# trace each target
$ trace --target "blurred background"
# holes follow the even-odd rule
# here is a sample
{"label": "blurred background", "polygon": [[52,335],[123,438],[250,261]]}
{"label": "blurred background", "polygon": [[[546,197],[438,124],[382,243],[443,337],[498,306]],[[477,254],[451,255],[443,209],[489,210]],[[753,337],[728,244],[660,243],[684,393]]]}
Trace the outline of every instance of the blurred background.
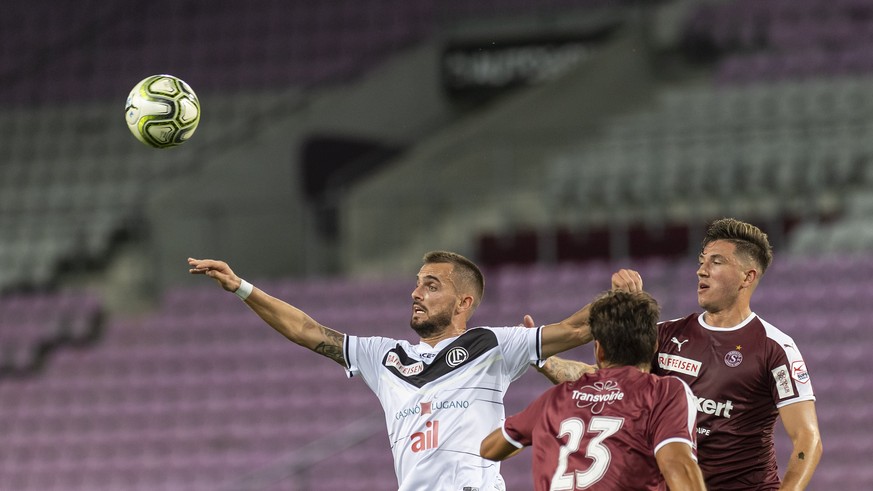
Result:
{"label": "blurred background", "polygon": [[[127,2],[45,0],[6,3],[0,16],[0,490],[388,490],[397,487],[378,400],[358,381],[347,381],[340,366],[284,341],[233,297],[187,272],[187,256],[226,259],[240,275],[342,332],[408,338],[409,297],[422,254],[432,249],[451,249],[475,259],[487,273],[486,299],[472,321],[478,325],[515,325],[529,312],[541,324],[562,319],[607,287],[617,267],[637,268],[669,319],[696,311],[696,253],[707,222],[726,215],[753,222],[769,234],[777,256],[753,302],[753,309],[799,342],[815,386],[825,454],[809,489],[873,488],[872,441],[868,423],[873,389],[865,367],[873,344],[869,330],[873,237],[873,8],[869,0],[482,0],[291,0]],[[156,151],[134,140],[122,116],[127,93],[139,80],[161,72],[187,80],[200,97],[203,117],[193,139],[181,147]],[[518,411],[549,385],[539,374],[529,372],[508,391],[507,412]],[[530,489],[528,451],[502,465],[510,490]],[[782,470],[787,456],[784,430],[776,423]],[[591,361],[590,347],[570,355]]]}

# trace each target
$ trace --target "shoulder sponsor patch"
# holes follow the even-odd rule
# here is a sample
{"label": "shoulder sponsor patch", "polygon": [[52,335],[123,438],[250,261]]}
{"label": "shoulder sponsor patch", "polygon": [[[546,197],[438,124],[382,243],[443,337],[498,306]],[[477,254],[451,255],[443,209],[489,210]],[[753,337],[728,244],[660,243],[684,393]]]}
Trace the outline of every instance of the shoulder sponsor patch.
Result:
{"label": "shoulder sponsor patch", "polygon": [[676,355],[664,353],[658,353],[658,361],[659,367],[665,370],[677,372],[697,377],[699,374],[701,366],[701,362]]}
{"label": "shoulder sponsor patch", "polygon": [[795,394],[790,378],[788,369],[786,365],[781,365],[770,372],[773,374],[774,379],[780,399],[785,399],[783,398],[794,396]]}
{"label": "shoulder sponsor patch", "polygon": [[792,365],[792,371],[791,375],[793,379],[799,383],[806,384],[809,380],[809,376],[805,364],[803,360],[797,360]]}

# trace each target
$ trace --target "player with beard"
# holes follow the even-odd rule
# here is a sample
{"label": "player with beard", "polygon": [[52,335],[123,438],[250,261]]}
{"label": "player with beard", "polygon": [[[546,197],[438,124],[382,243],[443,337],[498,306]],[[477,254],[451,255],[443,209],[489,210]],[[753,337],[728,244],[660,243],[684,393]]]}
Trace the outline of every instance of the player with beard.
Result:
{"label": "player with beard", "polygon": [[400,490],[492,491],[505,489],[498,463],[479,457],[479,444],[492,428],[499,426],[504,417],[503,397],[510,383],[522,375],[531,364],[591,340],[587,305],[561,322],[532,329],[521,327],[484,327],[467,329],[467,323],[484,295],[484,279],[478,267],[465,257],[451,252],[436,251],[425,254],[411,297],[412,309],[410,325],[420,338],[418,343],[382,337],[363,337],[347,335],[322,325],[301,310],[256,288],[236,275],[224,261],[189,259],[189,273],[205,275],[217,281],[225,290],[233,292],[270,326],[293,342],[331,359],[344,367],[349,377],[359,376],[378,397],[383,407]]}

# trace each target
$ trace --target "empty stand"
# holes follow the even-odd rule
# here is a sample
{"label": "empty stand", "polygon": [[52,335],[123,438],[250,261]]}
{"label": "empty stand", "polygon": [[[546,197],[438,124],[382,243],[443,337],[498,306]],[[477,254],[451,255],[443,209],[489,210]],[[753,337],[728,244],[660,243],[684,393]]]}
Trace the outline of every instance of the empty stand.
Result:
{"label": "empty stand", "polygon": [[[598,7],[605,2],[554,0],[533,3],[502,0],[480,3],[382,0],[367,2],[306,3],[256,0],[242,7],[233,2],[212,2],[207,6],[197,1],[185,0],[158,8],[142,8],[132,15],[129,8],[97,2],[75,5],[53,0],[32,8],[23,3],[9,4],[0,29],[0,107],[0,128],[4,137],[0,152],[0,291],[50,286],[65,267],[104,262],[119,237],[141,230],[144,201],[156,190],[196,169],[231,145],[271,127],[278,115],[292,114],[308,89],[341,84],[375,67],[391,55],[410,47],[456,21],[532,13],[554,14],[569,8]],[[174,74],[191,83],[203,102],[204,114],[196,139],[175,151],[160,153],[138,146],[126,132],[120,113],[126,93],[141,78],[157,72]]]}
{"label": "empty stand", "polygon": [[62,291],[54,293],[21,293],[0,298],[0,378],[12,375],[24,375],[38,368],[49,353],[59,348],[84,345],[96,339],[102,327],[102,305],[98,298],[90,294]]}
{"label": "empty stand", "polygon": [[[792,258],[779,254],[752,304],[756,312],[795,338],[804,353],[816,391],[826,454],[809,488],[871,489],[873,476],[864,459],[872,452],[865,425],[873,387],[861,369],[873,343],[868,325],[873,311],[867,297],[873,238],[870,201],[873,113],[870,5],[866,0],[750,0],[706,5],[691,19],[687,35],[718,55],[714,84],[663,90],[652,107],[640,107],[571,143],[533,153],[547,156],[545,184],[533,194],[554,198],[556,218],[545,242],[540,229],[493,234],[481,258],[490,267],[487,297],[473,319],[475,325],[515,325],[529,312],[539,324],[561,319],[609,285],[609,275],[619,267],[636,267],[668,319],[697,310],[693,289],[695,262],[685,254],[696,236],[687,226],[716,215],[758,216],[791,237]],[[112,2],[11,2],[0,22],[0,250],[0,292],[15,292],[22,286],[48,287],[62,268],[101,263],[111,251],[113,238],[140,225],[143,203],[152,192],[194,170],[214,154],[269,126],[272,117],[299,108],[308,88],[345,82],[452,21],[531,10],[533,2],[517,0],[461,1],[294,2],[257,0],[245,4],[185,0],[132,15]],[[232,296],[209,284],[167,290],[157,310],[137,319],[110,319],[100,344],[84,350],[100,328],[101,299],[70,293],[7,293],[0,297],[0,490],[216,490],[391,489],[396,483],[378,402],[359,380],[346,380],[342,368],[281,338]],[[343,332],[413,338],[408,326],[410,280],[315,279],[254,281],[266,290],[304,309],[320,322]],[[175,73],[190,81],[220,123],[200,128],[197,139],[169,154],[138,147],[122,125],[120,102],[134,82],[157,70]],[[477,181],[498,173],[475,162],[506,157],[469,152],[471,175],[448,171],[434,180],[460,181],[464,199],[477,195]],[[507,412],[519,410],[549,385],[531,371],[509,389]],[[509,489],[530,488],[529,450],[502,465]],[[508,230],[513,215],[531,208],[507,188],[506,207],[486,219]],[[552,16],[563,8],[607,3],[602,1],[536,1],[537,11]],[[412,203],[398,211],[394,195],[390,211],[420,222],[424,209]],[[542,244],[554,244],[553,259],[577,264],[541,265]],[[782,470],[788,448],[782,429],[777,428]],[[41,365],[44,371],[26,378],[8,377]],[[313,462],[309,448],[333,455]],[[571,355],[591,360],[590,346]],[[605,261],[625,254],[634,258],[622,263]],[[523,142],[506,153],[530,151]]]}

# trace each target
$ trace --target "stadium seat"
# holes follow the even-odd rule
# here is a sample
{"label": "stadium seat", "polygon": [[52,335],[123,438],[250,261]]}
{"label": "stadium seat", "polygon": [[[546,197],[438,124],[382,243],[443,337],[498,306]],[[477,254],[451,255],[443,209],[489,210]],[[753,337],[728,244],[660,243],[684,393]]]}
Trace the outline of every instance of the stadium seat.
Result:
{"label": "stadium seat", "polygon": [[[38,293],[0,296],[0,355],[8,368],[43,364],[43,371],[26,378],[0,377],[0,490],[210,490],[231,488],[268,467],[294,465],[294,451],[308,444],[343,440],[337,423],[380,411],[378,403],[359,380],[347,380],[337,364],[310,354],[265,326],[245,306],[212,285],[173,288],[164,294],[156,310],[138,319],[110,318],[98,345],[80,345],[94,335],[101,300],[51,290],[63,265],[105,261],[116,238],[135,223],[152,191],[195,169],[212,154],[202,152],[221,138],[234,143],[244,129],[263,131],[267,115],[304,102],[308,87],[346,82],[452,21],[525,11],[535,4],[548,17],[566,7],[594,7],[604,2],[499,0],[437,3],[384,0],[375,3],[255,1],[240,11],[236,2],[182,0],[135,16],[113,2],[96,2],[87,9],[62,2],[10,2],[0,20],[0,105],[0,291],[13,292],[26,285]],[[694,259],[653,257],[608,260],[616,238],[602,223],[618,223],[630,230],[639,216],[654,232],[632,236],[650,246],[671,223],[698,223],[716,211],[811,220],[791,232],[791,256],[781,253],[757,295],[754,309],[801,344],[815,385],[826,454],[809,489],[873,488],[873,475],[863,459],[872,452],[863,432],[873,387],[860,369],[873,345],[868,326],[873,311],[865,293],[873,267],[870,211],[873,99],[873,27],[869,0],[745,0],[703,4],[687,23],[688,35],[717,51],[715,83],[661,90],[654,104],[605,121],[595,137],[561,146],[551,158],[547,190],[564,222],[552,231],[559,260],[585,262],[566,264],[493,264],[485,302],[472,321],[489,325],[516,324],[528,312],[540,323],[557,320],[608,286],[609,276],[617,267],[636,267],[668,318],[699,310],[693,294]],[[180,152],[156,154],[134,146],[122,125],[105,125],[119,118],[118,100],[142,74],[143,66],[161,66],[200,81],[198,92],[212,96],[212,110],[226,126]],[[367,283],[340,278],[279,279],[256,281],[257,285],[310,311],[318,321],[349,333],[415,338],[408,327],[411,278]],[[361,443],[335,450],[333,458],[261,489],[390,489],[396,487],[387,439],[381,424],[368,423],[372,433]],[[510,389],[507,410],[519,410],[549,385],[532,371]],[[502,465],[509,489],[530,488],[530,451]],[[524,247],[543,237],[538,232],[520,238]],[[465,194],[485,176],[471,174]],[[285,91],[282,96],[261,96],[260,89]],[[591,359],[582,349],[572,356]],[[48,345],[61,347],[44,356]]]}
{"label": "stadium seat", "polygon": [[[232,311],[239,305],[227,297],[195,304],[186,312],[178,304],[202,291],[194,287],[169,293],[159,310],[146,319],[110,324],[102,343],[95,349],[57,352],[41,378],[0,380],[0,427],[6,442],[0,454],[0,483],[21,489],[64,490],[64,483],[79,482],[88,489],[206,489],[240,480],[310,442],[340,438],[341,426],[367,413],[381,419],[378,402],[358,380],[346,380],[339,365],[307,353],[273,333],[248,311],[212,316],[213,309]],[[802,348],[819,399],[818,410],[829,453],[814,477],[814,486],[837,482],[835,468],[854,461],[866,450],[861,442],[849,443],[865,416],[846,417],[839,408],[870,406],[867,378],[858,370],[873,345],[865,323],[871,313],[868,302],[857,303],[852,295],[833,292],[849,279],[856,292],[867,279],[857,269],[871,262],[870,258],[779,258],[761,289],[757,311],[794,338]],[[618,264],[597,262],[562,267],[526,266],[493,271],[488,303],[475,317],[485,323],[517,323],[523,313],[532,312],[542,322],[557,320],[559,310],[568,313],[581,301],[601,291]],[[320,472],[327,462],[311,466],[309,476],[326,476],[323,484],[361,490],[391,488],[395,484],[386,437],[382,424],[372,424],[370,436],[362,443],[336,452],[334,462],[342,462],[347,473]],[[363,334],[384,319],[385,334],[409,338],[407,312],[387,307],[404,299],[383,299],[380,292],[359,289],[354,282],[337,278],[314,281],[308,288],[312,299],[321,292],[359,291],[363,297],[353,305],[334,305],[321,313],[335,323],[346,321],[350,330]],[[652,258],[632,264],[650,283],[667,316],[697,310],[688,280],[695,270],[693,262]],[[540,375],[530,371],[512,386],[505,400],[507,411],[518,411],[550,385]],[[502,465],[510,488],[529,487],[529,451]],[[386,288],[407,291],[409,279],[385,281]],[[277,281],[269,286],[301,291],[302,283]],[[581,348],[568,356],[590,361],[590,350]],[[866,483],[863,472],[855,471],[844,482]],[[36,300],[17,298],[14,305],[58,301],[49,298]],[[279,480],[272,489],[295,489],[291,483]],[[34,311],[30,308],[13,307],[3,315]],[[808,287],[796,278],[817,278],[818,284]],[[176,337],[188,328],[196,334],[188,338]],[[225,334],[203,338],[211,329]],[[73,296],[58,302],[76,304]],[[231,336],[236,331],[259,335]]]}

